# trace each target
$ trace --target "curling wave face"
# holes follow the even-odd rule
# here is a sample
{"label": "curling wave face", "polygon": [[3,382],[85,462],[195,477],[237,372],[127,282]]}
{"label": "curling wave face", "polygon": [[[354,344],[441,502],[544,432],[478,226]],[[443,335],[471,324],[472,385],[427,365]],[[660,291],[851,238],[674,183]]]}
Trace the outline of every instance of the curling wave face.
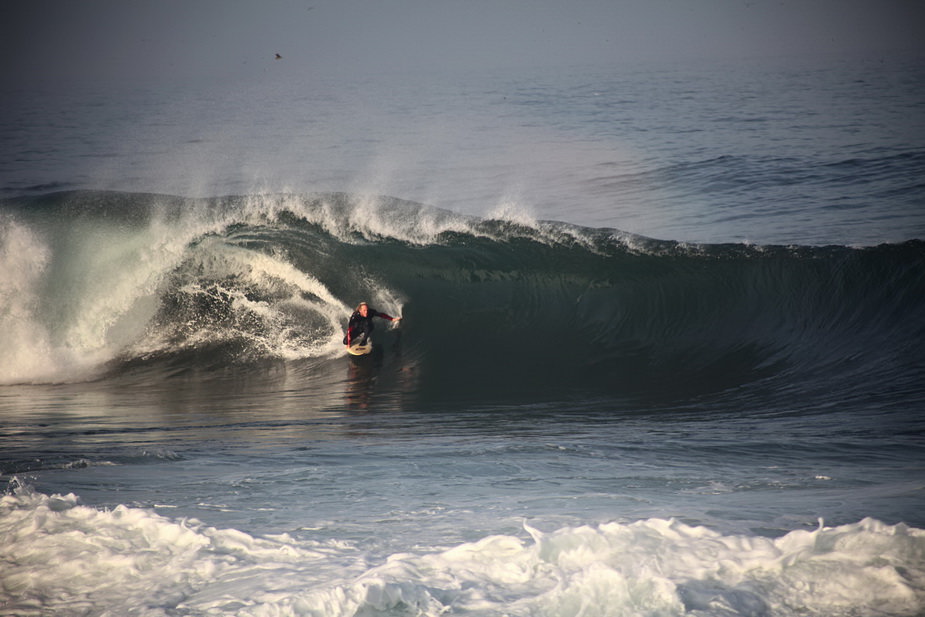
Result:
{"label": "curling wave face", "polygon": [[0,383],[58,382],[117,376],[140,367],[222,367],[265,361],[342,362],[340,339],[350,308],[362,298],[386,313],[406,315],[400,335],[382,330],[380,341],[393,347],[404,368],[414,367],[419,396],[461,399],[587,394],[686,397],[750,387],[772,387],[781,376],[805,394],[818,383],[866,394],[891,388],[912,389],[925,358],[916,344],[925,335],[925,244],[919,241],[865,248],[722,245],[690,245],[553,222],[467,217],[391,198],[348,195],[257,195],[204,199],[121,193],[75,192],[9,200],[0,207],[0,249],[6,266],[0,277],[3,358],[0,362]]}

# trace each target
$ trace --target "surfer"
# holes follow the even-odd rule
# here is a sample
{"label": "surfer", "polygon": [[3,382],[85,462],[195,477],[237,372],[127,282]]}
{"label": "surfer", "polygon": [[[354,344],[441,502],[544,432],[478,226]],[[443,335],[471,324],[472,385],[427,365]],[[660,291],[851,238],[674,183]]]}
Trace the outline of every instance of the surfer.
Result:
{"label": "surfer", "polygon": [[366,302],[361,302],[351,316],[348,325],[347,333],[344,338],[344,344],[349,348],[354,342],[359,341],[360,345],[364,345],[369,337],[371,332],[374,328],[373,321],[373,317],[378,317],[386,320],[392,322],[401,320],[401,317],[393,317],[370,308]]}

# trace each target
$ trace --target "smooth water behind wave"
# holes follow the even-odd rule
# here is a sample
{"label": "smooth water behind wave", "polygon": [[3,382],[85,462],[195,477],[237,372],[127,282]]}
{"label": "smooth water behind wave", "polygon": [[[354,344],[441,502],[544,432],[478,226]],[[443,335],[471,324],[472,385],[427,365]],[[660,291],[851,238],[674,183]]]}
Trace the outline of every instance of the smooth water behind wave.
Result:
{"label": "smooth water behind wave", "polygon": [[0,84],[6,102],[0,124],[0,139],[9,155],[0,166],[0,195],[10,197],[73,189],[152,192],[197,196],[282,192],[342,191],[393,195],[463,213],[490,217],[490,212],[527,209],[537,218],[565,221],[590,227],[614,227],[649,236],[685,241],[868,245],[922,238],[925,121],[922,62],[916,58],[886,62],[851,58],[838,61],[657,66],[604,65],[516,72],[484,70],[471,74],[404,75],[391,73],[349,82],[277,69],[258,80],[180,88],[145,86],[99,90],[88,84],[69,89]]}

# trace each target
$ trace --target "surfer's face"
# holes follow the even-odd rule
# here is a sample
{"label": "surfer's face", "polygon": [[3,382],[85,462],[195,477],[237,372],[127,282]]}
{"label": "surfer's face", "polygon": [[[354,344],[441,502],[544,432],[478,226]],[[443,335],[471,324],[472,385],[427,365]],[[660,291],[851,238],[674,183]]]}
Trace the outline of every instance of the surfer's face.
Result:
{"label": "surfer's face", "polygon": [[368,314],[368,306],[364,304],[359,307],[359,312],[361,316],[366,317]]}

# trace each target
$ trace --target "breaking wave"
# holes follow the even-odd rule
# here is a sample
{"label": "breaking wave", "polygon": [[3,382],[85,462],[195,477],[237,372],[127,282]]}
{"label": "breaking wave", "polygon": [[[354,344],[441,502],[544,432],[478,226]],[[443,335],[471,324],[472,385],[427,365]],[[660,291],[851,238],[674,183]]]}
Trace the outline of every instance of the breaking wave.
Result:
{"label": "breaking wave", "polygon": [[254,195],[204,199],[107,192],[71,192],[5,201],[0,209],[0,252],[5,267],[0,275],[0,341],[7,352],[0,361],[0,383],[34,383],[106,378],[142,367],[222,367],[270,360],[290,362],[342,362],[341,336],[352,306],[364,299],[383,312],[405,315],[399,332],[380,326],[376,340],[418,368],[421,389],[471,399],[490,395],[604,394],[695,395],[784,382],[821,390],[842,387],[842,393],[922,389],[915,377],[925,366],[925,244],[919,240],[875,247],[807,246],[692,245],[521,217],[478,219],[391,198],[338,194],[302,195]]}

